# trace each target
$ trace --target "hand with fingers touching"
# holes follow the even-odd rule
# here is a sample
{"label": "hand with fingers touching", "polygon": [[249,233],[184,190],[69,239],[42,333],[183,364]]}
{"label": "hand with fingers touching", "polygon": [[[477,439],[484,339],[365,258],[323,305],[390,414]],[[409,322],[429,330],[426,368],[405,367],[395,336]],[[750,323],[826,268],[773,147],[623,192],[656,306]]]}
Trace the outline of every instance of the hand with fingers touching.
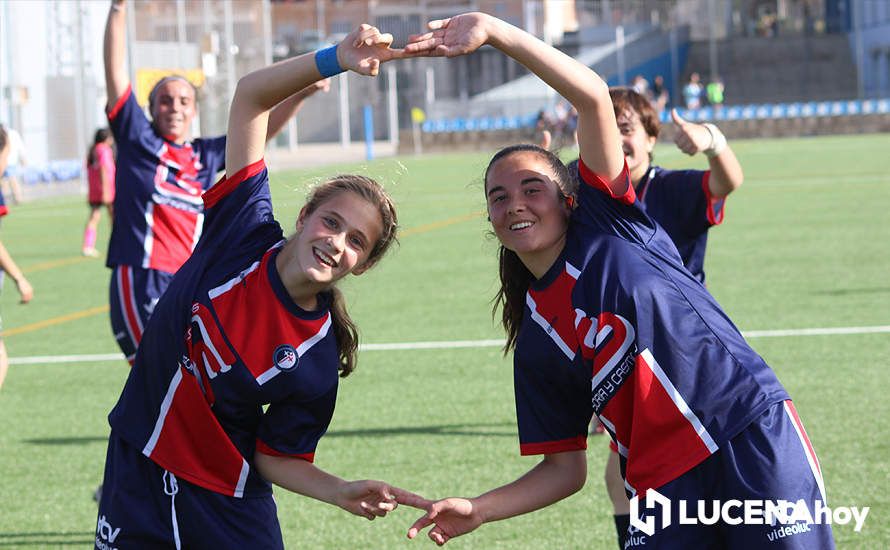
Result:
{"label": "hand with fingers touching", "polygon": [[391,487],[382,481],[368,480],[345,482],[341,487],[336,499],[336,504],[343,509],[353,514],[373,520],[377,517],[384,517],[387,513],[396,509],[398,504]]}
{"label": "hand with fingers touching", "polygon": [[337,61],[342,69],[351,70],[362,75],[375,76],[379,73],[380,64],[395,59],[405,57],[403,50],[390,48],[394,37],[388,33],[381,33],[377,28],[367,24],[362,24],[344,38],[337,47]]}
{"label": "hand with fingers touching", "polygon": [[427,535],[440,547],[453,538],[473,531],[485,522],[484,518],[479,508],[472,499],[453,497],[433,502],[419,497],[415,500],[398,498],[400,503],[425,510],[426,514],[415,521],[410,528],[407,535],[409,539],[413,539],[426,527],[434,525]]}
{"label": "hand with fingers touching", "polygon": [[453,57],[470,53],[487,43],[492,39],[498,20],[482,13],[474,13],[463,14],[446,19],[430,21],[428,25],[430,32],[411,36],[404,50],[408,55]]}

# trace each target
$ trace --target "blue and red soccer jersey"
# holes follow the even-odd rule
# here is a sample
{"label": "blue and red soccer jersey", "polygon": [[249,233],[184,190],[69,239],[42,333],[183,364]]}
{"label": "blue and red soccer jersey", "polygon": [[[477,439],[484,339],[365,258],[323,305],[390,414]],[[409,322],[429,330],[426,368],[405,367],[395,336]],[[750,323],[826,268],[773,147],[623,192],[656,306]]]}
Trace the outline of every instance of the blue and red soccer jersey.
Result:
{"label": "blue and red soccer jersey", "polygon": [[709,228],[723,222],[725,198],[715,198],[711,195],[709,185],[710,172],[695,170],[669,170],[654,166],[649,169],[637,188],[636,193],[650,217],[663,227],[676,246],[685,266],[699,281],[704,282],[705,278],[703,267]]}
{"label": "blue and red soccer jersey", "polygon": [[154,310],[121,397],[108,418],[114,433],[175,476],[216,492],[237,497],[269,495],[271,486],[251,467],[254,452],[312,460],[318,442],[332,418],[337,393],[339,358],[329,310],[330,295],[320,294],[318,310],[302,311],[290,298],[275,268],[275,259],[283,242],[282,230],[273,217],[266,170],[262,160],[242,170],[204,195],[207,215],[204,234],[190,259],[182,266]]}
{"label": "blue and red soccer jersey", "polygon": [[108,267],[124,265],[173,273],[186,261],[200,236],[203,224],[203,203],[200,196],[212,185],[217,173],[224,168],[226,137],[222,136],[205,139],[201,138],[178,145],[159,136],[150,123],[136,101],[132,89],[128,89],[110,109],[107,116],[118,147],[116,182],[115,213],[107,260]]}
{"label": "blue and red soccer jersey", "polygon": [[718,304],[684,266],[673,242],[642,208],[631,185],[623,197],[611,197],[607,186],[580,162],[579,206],[572,214],[564,250],[548,273],[531,285],[514,355],[514,377],[521,452],[526,455],[585,449],[590,416],[595,413],[617,443],[628,489],[634,494],[665,484],[702,462],[773,404],[790,398],[762,357],[752,350]]}

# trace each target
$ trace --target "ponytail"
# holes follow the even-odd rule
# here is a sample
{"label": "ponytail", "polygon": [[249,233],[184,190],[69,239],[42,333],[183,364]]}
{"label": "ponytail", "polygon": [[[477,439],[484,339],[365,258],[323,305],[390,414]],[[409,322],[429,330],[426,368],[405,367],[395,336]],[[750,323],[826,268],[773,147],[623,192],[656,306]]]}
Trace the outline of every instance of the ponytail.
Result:
{"label": "ponytail", "polygon": [[332,296],[330,307],[331,321],[338,348],[340,377],[347,377],[355,368],[359,337],[356,325],[349,315],[346,307],[345,298],[340,290],[336,287],[332,287],[330,291]]}
{"label": "ponytail", "polygon": [[501,245],[498,253],[499,275],[501,286],[492,301],[492,319],[496,318],[498,309],[501,308],[501,322],[507,334],[506,341],[503,351],[505,355],[515,348],[524,311],[526,293],[534,277],[525,266],[516,253]]}

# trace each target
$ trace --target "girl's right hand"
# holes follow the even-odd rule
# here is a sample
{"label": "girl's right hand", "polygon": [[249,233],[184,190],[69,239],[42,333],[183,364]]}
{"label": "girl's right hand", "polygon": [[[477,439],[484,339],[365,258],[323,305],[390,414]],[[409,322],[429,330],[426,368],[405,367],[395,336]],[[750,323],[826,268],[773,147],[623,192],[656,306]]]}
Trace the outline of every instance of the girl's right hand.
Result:
{"label": "girl's right hand", "polygon": [[430,21],[428,25],[432,32],[411,36],[404,50],[406,54],[416,56],[438,56],[453,57],[471,53],[489,41],[494,24],[497,20],[483,13],[474,12],[463,14],[446,19]]}
{"label": "girl's right hand", "polygon": [[341,485],[336,498],[337,505],[353,514],[372,520],[378,517],[383,517],[399,505],[389,485],[383,482],[374,480],[361,480],[359,481],[346,482]]}
{"label": "girl's right hand", "polygon": [[377,28],[367,24],[362,24],[343,39],[337,46],[337,60],[341,68],[345,70],[351,70],[357,73],[368,76],[376,76],[379,70],[380,63],[404,57],[403,49],[389,49],[394,37],[388,33],[381,33]]}

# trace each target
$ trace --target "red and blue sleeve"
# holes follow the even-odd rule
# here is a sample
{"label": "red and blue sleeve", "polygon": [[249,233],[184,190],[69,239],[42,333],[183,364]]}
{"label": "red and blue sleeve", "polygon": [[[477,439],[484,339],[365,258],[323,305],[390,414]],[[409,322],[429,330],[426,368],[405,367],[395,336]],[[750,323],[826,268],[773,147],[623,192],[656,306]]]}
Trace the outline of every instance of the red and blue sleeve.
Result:
{"label": "red and blue sleeve", "polygon": [[[583,159],[579,159],[579,174],[581,182],[578,192],[578,206],[573,214],[572,222],[587,226],[592,226],[607,234],[611,234],[632,242],[645,245],[651,240],[656,231],[656,225],[645,212],[635,193],[626,163],[622,172],[615,182],[610,183],[584,165]],[[620,179],[626,180],[626,187],[623,194],[617,195],[611,190]]]}
{"label": "red and blue sleeve", "polygon": [[146,148],[152,153],[156,153],[155,148],[161,141],[160,137],[155,136],[148,119],[136,100],[131,85],[118,99],[116,103],[107,107],[107,117],[118,148],[122,150],[130,149],[139,146]]}

